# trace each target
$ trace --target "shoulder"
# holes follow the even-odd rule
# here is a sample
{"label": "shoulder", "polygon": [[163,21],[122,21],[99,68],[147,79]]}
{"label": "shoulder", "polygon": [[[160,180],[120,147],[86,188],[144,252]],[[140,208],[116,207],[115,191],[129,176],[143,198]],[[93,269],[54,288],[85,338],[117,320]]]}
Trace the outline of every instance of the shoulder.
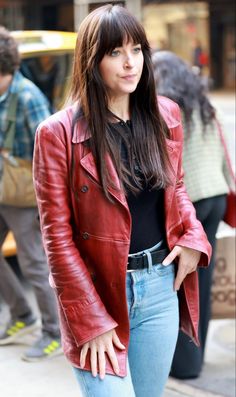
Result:
{"label": "shoulder", "polygon": [[72,123],[74,112],[73,106],[69,106],[53,114],[40,123],[37,129],[37,136],[41,139],[46,140],[50,140],[54,137],[58,138],[64,142],[68,139],[67,136],[71,135],[72,127]]}
{"label": "shoulder", "polygon": [[48,100],[41,90],[30,80],[26,78],[21,75],[17,83],[17,92],[20,102],[24,104],[30,103],[33,104],[40,104],[38,103],[49,106],[49,104]]}
{"label": "shoulder", "polygon": [[60,139],[72,141],[74,143],[82,143],[91,137],[91,134],[89,130],[87,121],[80,112],[80,109],[77,102],[71,106],[69,106],[60,111],[55,113],[42,122],[39,126],[37,132],[42,134],[41,131],[58,136]]}
{"label": "shoulder", "polygon": [[48,100],[41,90],[37,87],[34,83],[27,79],[24,79],[24,85],[23,92],[25,96],[26,100],[27,98],[29,99],[38,102],[43,102],[48,103]]}
{"label": "shoulder", "polygon": [[73,111],[73,105],[69,107],[63,108],[62,110],[58,111],[51,115],[43,121],[40,124],[38,128],[39,130],[44,129],[53,130],[51,131],[56,130],[64,125],[68,126],[69,124],[71,127],[74,112]]}
{"label": "shoulder", "polygon": [[180,109],[177,103],[176,103],[172,100],[166,97],[162,96],[157,96],[159,110],[169,129],[170,133],[170,139],[175,141],[179,141],[182,142],[183,140],[183,134]]}
{"label": "shoulder", "polygon": [[178,104],[176,103],[172,100],[166,97],[162,96],[157,97],[159,109],[162,116],[166,122],[168,127],[171,128],[175,127],[179,125],[181,121],[180,110]]}

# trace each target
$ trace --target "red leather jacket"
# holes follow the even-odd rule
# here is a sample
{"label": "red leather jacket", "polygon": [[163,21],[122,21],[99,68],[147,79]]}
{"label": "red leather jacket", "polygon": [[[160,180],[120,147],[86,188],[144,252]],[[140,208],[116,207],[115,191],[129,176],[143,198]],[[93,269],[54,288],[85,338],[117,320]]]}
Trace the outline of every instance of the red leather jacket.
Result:
{"label": "red leather jacket", "polygon": [[[80,118],[72,138],[71,129],[73,106],[53,115],[40,125],[37,131],[34,158],[34,180],[40,215],[44,243],[50,268],[50,284],[55,289],[58,299],[63,344],[65,355],[74,366],[79,367],[80,346],[95,337],[115,327],[122,343],[127,347],[129,342],[129,323],[126,302],[126,291],[125,286],[127,258],[129,251],[131,228],[131,218],[126,199],[113,164],[109,156],[105,160],[114,185],[109,191],[113,197],[115,204],[109,202],[105,197],[100,186],[93,156],[88,148],[84,143],[87,138],[84,118]],[[171,140],[167,139],[166,143],[175,174],[172,185],[165,190],[165,220],[167,240],[170,250],[176,245],[193,248],[202,252],[199,265],[205,266],[208,264],[211,248],[201,225],[196,219],[194,209],[186,193],[183,182],[182,161],[182,130],[178,106],[167,98],[159,97],[159,108],[171,132]],[[181,328],[198,343],[197,333],[199,312],[198,305],[198,284],[197,273],[193,272],[186,277],[179,292],[180,306]],[[127,348],[126,352],[117,350],[121,376],[126,376],[126,368]],[[70,187],[70,176],[72,145],[74,145],[74,192]],[[107,373],[113,373],[111,366],[107,363]],[[85,368],[90,369],[89,360]]]}

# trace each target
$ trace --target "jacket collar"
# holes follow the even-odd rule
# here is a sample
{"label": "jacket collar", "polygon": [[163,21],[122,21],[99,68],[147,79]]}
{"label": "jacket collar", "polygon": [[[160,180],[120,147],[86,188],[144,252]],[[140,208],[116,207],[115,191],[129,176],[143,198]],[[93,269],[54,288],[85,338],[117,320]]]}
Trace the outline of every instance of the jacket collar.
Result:
{"label": "jacket collar", "polygon": [[[74,132],[72,138],[72,142],[75,143],[81,143],[91,138],[91,133],[89,130],[87,122],[82,114],[78,119],[78,120],[74,129]],[[168,104],[165,103],[165,98],[163,97],[159,97],[159,101],[158,102],[160,111],[169,129],[171,129],[177,127],[180,123],[180,121],[176,119],[176,118],[172,116],[168,109]],[[169,146],[173,148],[175,146],[175,142],[171,141],[172,140],[167,139],[167,146]],[[74,115],[77,110],[78,110],[78,104],[71,106],[71,108]]]}
{"label": "jacket collar", "polygon": [[[76,123],[73,133],[72,140],[73,143],[81,143],[91,138],[91,132],[89,131],[88,124],[84,116],[80,116],[77,122]],[[73,107],[74,109],[74,106]]]}
{"label": "jacket collar", "polygon": [[[128,209],[128,205],[124,193],[121,188],[119,179],[113,163],[109,155],[106,155],[105,161],[109,170],[110,175],[112,182],[112,186],[108,187],[108,190],[112,196],[118,200],[118,201]],[[89,130],[88,125],[84,117],[80,116],[76,124],[72,138],[72,143],[83,143],[91,137],[91,134]],[[90,150],[80,161],[83,168],[99,183],[99,178],[96,167],[94,158]],[[174,170],[177,166],[178,157],[181,146],[181,142],[168,139],[166,139],[167,149],[169,153],[171,153],[171,160]],[[172,117],[165,118],[167,111],[160,110],[167,124],[168,128],[173,128],[179,125],[180,122]],[[71,107],[72,112],[75,114],[76,109],[75,105]]]}

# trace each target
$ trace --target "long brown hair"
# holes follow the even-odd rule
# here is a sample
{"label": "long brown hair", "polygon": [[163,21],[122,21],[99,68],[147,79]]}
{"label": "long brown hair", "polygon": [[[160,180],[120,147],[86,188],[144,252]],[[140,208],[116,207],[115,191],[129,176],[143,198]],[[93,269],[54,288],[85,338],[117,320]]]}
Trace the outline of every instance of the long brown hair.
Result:
{"label": "long brown hair", "polygon": [[[154,188],[160,187],[165,188],[169,182],[169,171],[170,165],[165,142],[165,137],[170,135],[168,129],[159,112],[156,96],[150,48],[142,25],[123,7],[116,5],[106,5],[96,9],[85,18],[79,28],[74,61],[71,95],[71,100],[79,102],[80,106],[78,113],[82,111],[91,133],[91,149],[94,156],[101,184],[106,197],[110,199],[107,188],[110,180],[104,159],[106,152],[110,154],[123,187],[128,187],[131,191],[136,192],[142,187],[139,179],[134,172],[134,156],[139,165],[146,182]],[[120,153],[120,148],[114,135],[109,127],[109,114],[107,92],[99,71],[99,65],[105,54],[110,53],[114,48],[122,46],[124,42],[130,41],[141,46],[144,59],[144,63],[141,78],[136,89],[130,96],[130,102],[132,129],[130,143],[127,147],[128,153],[128,167],[123,164]],[[130,182],[130,176],[135,180],[136,186]]]}

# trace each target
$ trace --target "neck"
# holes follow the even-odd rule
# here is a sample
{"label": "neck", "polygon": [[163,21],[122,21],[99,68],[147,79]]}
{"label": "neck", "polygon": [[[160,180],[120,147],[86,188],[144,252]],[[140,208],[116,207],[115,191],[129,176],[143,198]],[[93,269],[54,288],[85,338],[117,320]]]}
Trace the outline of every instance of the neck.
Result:
{"label": "neck", "polygon": [[110,111],[121,119],[125,121],[130,119],[129,99],[129,97],[128,96],[125,98],[120,98],[110,99],[109,102],[108,106]]}
{"label": "neck", "polygon": [[5,75],[0,74],[0,95],[3,95],[8,89],[12,81],[13,75],[9,74]]}

